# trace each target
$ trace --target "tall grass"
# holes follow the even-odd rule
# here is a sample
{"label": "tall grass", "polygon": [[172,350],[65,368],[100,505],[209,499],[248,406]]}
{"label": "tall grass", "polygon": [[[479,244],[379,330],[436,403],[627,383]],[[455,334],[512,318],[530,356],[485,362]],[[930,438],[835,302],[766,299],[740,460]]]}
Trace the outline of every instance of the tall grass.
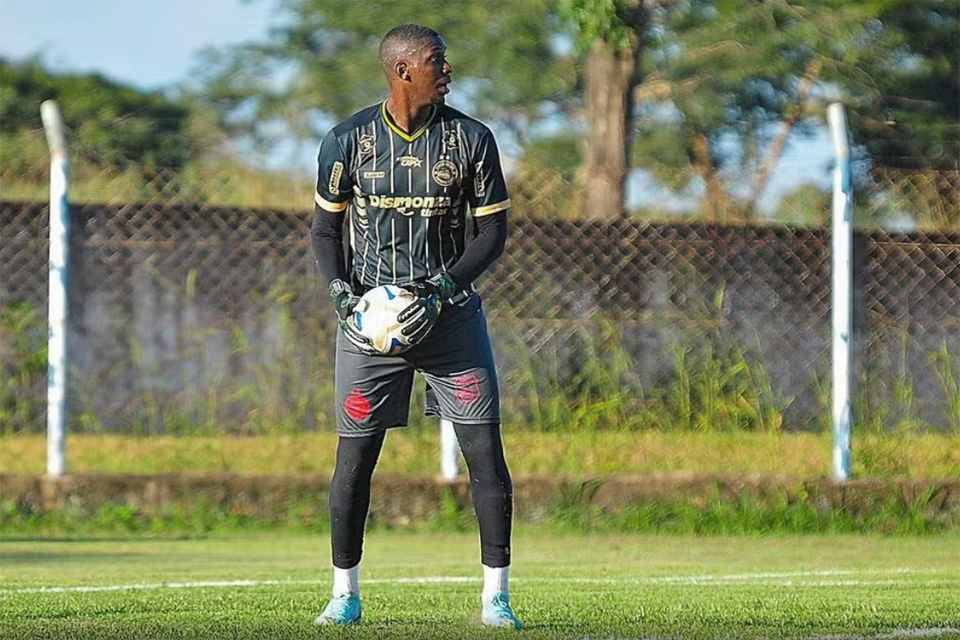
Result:
{"label": "tall grass", "polygon": [[509,343],[505,349],[513,366],[507,376],[506,414],[511,422],[523,421],[535,430],[546,431],[571,429],[651,429],[701,432],[733,429],[774,432],[783,429],[783,417],[787,404],[777,393],[760,359],[727,335],[722,318],[723,289],[716,294],[715,307],[704,312],[704,322],[670,344],[673,368],[669,381],[646,389],[639,372],[640,368],[627,349],[623,326],[601,315],[579,322],[571,336],[564,336],[557,347],[531,348],[522,341],[523,330],[516,328],[509,335],[521,343]]}
{"label": "tall grass", "polygon": [[46,404],[42,391],[45,387],[47,367],[47,346],[42,329],[44,321],[34,306],[25,303],[15,302],[0,303],[0,435],[25,430],[42,420]]}
{"label": "tall grass", "polygon": [[[832,433],[719,431],[707,432],[599,430],[534,431],[508,421],[503,428],[503,440],[510,468],[516,477],[533,476],[600,477],[623,474],[709,474],[720,476],[755,474],[802,478],[826,476],[831,468]],[[149,437],[108,434],[69,434],[68,467],[72,473],[148,474],[225,472],[252,475],[330,473],[334,465],[338,437],[331,431],[286,434],[193,436],[157,435]],[[857,477],[960,478],[960,434],[855,434],[852,473]],[[378,473],[432,476],[439,471],[439,431],[435,420],[389,433],[378,467]],[[45,471],[46,438],[41,434],[21,434],[0,437],[0,468],[4,473],[38,475]]]}
{"label": "tall grass", "polygon": [[[185,323],[178,342],[177,361],[164,367],[135,338],[128,341],[125,359],[98,373],[72,371],[71,431],[77,433],[123,432],[144,435],[166,434],[191,436],[291,434],[334,430],[333,405],[335,324],[327,308],[304,314],[303,287],[280,279],[267,293],[252,298],[248,307],[257,310],[241,319],[206,328],[198,321]],[[687,433],[734,431],[776,433],[788,428],[784,417],[788,404],[763,366],[759,348],[742,345],[716,318],[674,338],[666,351],[670,364],[653,384],[641,375],[642,366],[630,353],[625,326],[599,314],[567,327],[568,332],[531,346],[519,319],[498,316],[495,321],[501,377],[503,421],[512,427],[538,432],[657,431]],[[42,388],[46,365],[40,315],[28,305],[6,303],[0,316],[4,352],[0,397],[2,433],[41,429],[43,407]],[[905,446],[896,436],[935,428],[922,419],[904,342],[900,346],[895,368],[884,362],[861,383],[856,398],[857,432],[888,435],[890,448]],[[952,429],[960,429],[960,363],[945,342],[928,357],[944,398],[943,416]],[[198,306],[195,269],[187,277],[178,294],[187,315]],[[422,418],[423,382],[418,379],[411,406],[411,426],[433,429],[433,422]],[[867,464],[876,471],[898,472],[884,466],[897,457],[883,453]],[[866,384],[890,369],[896,373],[883,383],[884,393]],[[821,385],[824,418],[817,427],[828,427],[828,389]]]}
{"label": "tall grass", "polygon": [[[905,330],[896,337],[898,348],[893,355],[883,352],[873,358],[860,374],[854,395],[854,412],[857,431],[890,435],[922,433],[929,430],[954,431],[960,436],[960,352],[951,349],[945,339],[936,350],[931,350],[915,344]],[[929,366],[935,386],[917,388],[917,367],[925,359]],[[937,402],[932,411],[922,411],[921,402]],[[915,354],[911,363],[910,353],[911,347]]]}
{"label": "tall grass", "polygon": [[946,340],[944,340],[939,349],[930,356],[935,371],[944,393],[946,400],[944,407],[944,412],[948,425],[960,435],[960,358],[953,357],[948,348]]}

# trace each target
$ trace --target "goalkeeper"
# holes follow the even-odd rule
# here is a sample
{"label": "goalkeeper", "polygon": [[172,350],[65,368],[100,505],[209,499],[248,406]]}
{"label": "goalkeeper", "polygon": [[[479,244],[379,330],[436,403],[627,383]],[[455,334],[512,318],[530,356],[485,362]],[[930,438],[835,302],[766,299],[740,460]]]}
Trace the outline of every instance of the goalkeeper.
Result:
{"label": "goalkeeper", "polygon": [[[479,522],[482,571],[481,620],[485,625],[521,628],[509,604],[508,579],[512,517],[512,484],[502,448],[497,375],[481,301],[472,284],[502,253],[507,233],[508,197],[494,137],[484,124],[444,104],[453,72],[440,34],[423,26],[406,24],[391,29],[380,42],[379,61],[390,91],[384,102],[365,108],[332,129],[320,143],[314,219],[310,230],[314,255],[339,317],[335,376],[338,443],[336,466],[329,490],[334,575],[332,599],[316,621],[320,624],[352,624],[361,620],[359,570],[373,474],[387,429],[407,425],[414,371],[419,371],[429,384],[442,417],[452,422],[470,474],[473,505]],[[350,320],[353,308],[364,291],[388,283],[411,289],[419,298],[399,315],[412,346],[397,356],[376,355]],[[467,243],[466,225],[472,225],[474,238]]]}

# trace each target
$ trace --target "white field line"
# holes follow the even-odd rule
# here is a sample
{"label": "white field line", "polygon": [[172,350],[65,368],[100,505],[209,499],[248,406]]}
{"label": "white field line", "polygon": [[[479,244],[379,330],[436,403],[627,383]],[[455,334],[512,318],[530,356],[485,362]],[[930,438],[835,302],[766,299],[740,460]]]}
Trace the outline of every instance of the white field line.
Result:
{"label": "white field line", "polygon": [[[960,633],[960,628],[940,627],[935,628],[899,629],[888,632],[866,635],[861,633],[853,634],[837,634],[790,637],[786,640],[897,640],[919,638],[938,638],[948,634],[955,634]],[[655,636],[631,639],[630,640],[663,640]],[[608,638],[605,640],[628,640],[623,638]],[[591,640],[587,637],[582,640]],[[678,636],[668,636],[674,638]]]}
{"label": "white field line", "polygon": [[836,634],[812,636],[806,636],[802,638],[797,638],[794,640],[861,640],[866,637],[870,640],[895,640],[907,638],[934,638],[942,636],[948,633],[960,633],[960,628],[927,628],[923,629],[902,629],[868,636],[848,634]]}
{"label": "white field line", "polygon": [[[867,571],[816,571],[684,576],[665,576],[646,578],[513,578],[514,582],[546,582],[586,584],[653,585],[732,585],[756,582],[787,587],[817,587],[840,586],[850,587],[905,584],[902,580],[858,580],[854,576],[881,575],[905,575],[915,572],[911,569],[894,569]],[[308,580],[224,580],[97,585],[51,586],[0,589],[0,595],[43,593],[85,593],[164,589],[236,588],[297,585],[319,585],[329,583],[327,579]],[[390,584],[477,583],[483,581],[478,577],[454,576],[435,576],[429,577],[394,578],[376,578],[363,580],[363,584]],[[939,586],[956,584],[956,580],[933,580],[924,582],[908,581],[911,586]],[[834,577],[844,579],[807,581],[802,578],[819,578]]]}

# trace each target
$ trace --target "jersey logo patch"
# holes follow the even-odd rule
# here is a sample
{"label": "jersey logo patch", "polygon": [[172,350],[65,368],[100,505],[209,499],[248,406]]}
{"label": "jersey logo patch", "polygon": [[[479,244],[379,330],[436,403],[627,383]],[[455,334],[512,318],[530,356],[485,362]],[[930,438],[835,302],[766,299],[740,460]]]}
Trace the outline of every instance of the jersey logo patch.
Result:
{"label": "jersey logo patch", "polygon": [[380,179],[385,177],[385,171],[368,171],[363,173],[363,179]]}
{"label": "jersey logo patch", "polygon": [[416,156],[410,155],[406,155],[404,156],[400,156],[399,160],[400,160],[401,167],[422,167],[422,159]]}
{"label": "jersey logo patch", "polygon": [[475,180],[474,182],[475,194],[477,198],[482,198],[486,195],[485,184],[483,178],[483,163],[481,162],[476,163]]}
{"label": "jersey logo patch", "polygon": [[373,135],[368,134],[364,134],[359,138],[358,143],[358,147],[361,154],[367,154],[372,153],[374,147],[375,139]]}
{"label": "jersey logo patch", "polygon": [[449,149],[453,149],[459,147],[459,135],[454,131],[446,131],[443,136],[443,142],[445,147]]}
{"label": "jersey logo patch", "polygon": [[339,184],[344,166],[340,161],[336,161],[332,168],[329,182],[328,189],[331,194],[336,195],[340,193],[339,188]]}
{"label": "jersey logo patch", "polygon": [[456,165],[452,162],[445,159],[440,159],[433,167],[432,172],[432,176],[435,182],[441,186],[448,187],[452,185],[458,178],[458,170]]}

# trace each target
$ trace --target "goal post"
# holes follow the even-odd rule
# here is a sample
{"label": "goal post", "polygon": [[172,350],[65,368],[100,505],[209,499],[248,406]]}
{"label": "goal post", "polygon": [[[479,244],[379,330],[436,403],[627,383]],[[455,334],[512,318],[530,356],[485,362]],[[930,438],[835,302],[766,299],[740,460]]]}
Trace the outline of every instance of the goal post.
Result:
{"label": "goal post", "polygon": [[66,473],[65,439],[66,423],[67,367],[67,313],[69,269],[68,262],[69,243],[68,162],[65,131],[59,107],[55,101],[47,100],[41,104],[40,112],[51,157],[50,177],[48,327],[47,448],[47,475],[60,476]]}
{"label": "goal post", "polygon": [[850,444],[853,419],[852,398],[852,363],[851,345],[853,329],[852,306],[853,301],[852,208],[853,196],[849,134],[845,110],[842,104],[835,103],[828,105],[827,116],[835,153],[835,164],[833,180],[832,215],[832,419],[834,433],[833,460],[833,477],[840,482],[849,480],[851,460]]}

